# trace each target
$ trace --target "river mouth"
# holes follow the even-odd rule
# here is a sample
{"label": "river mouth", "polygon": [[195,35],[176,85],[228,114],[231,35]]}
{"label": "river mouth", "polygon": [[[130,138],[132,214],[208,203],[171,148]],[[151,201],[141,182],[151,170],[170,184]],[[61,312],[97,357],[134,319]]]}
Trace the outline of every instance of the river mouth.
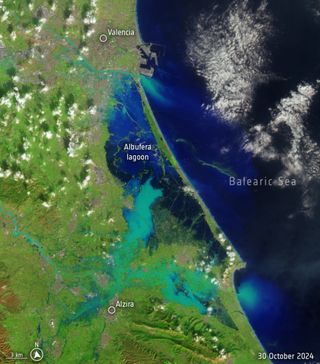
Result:
{"label": "river mouth", "polygon": [[[319,297],[316,297],[317,286],[314,272],[302,273],[310,261],[304,247],[318,250],[313,246],[319,236],[317,207],[312,218],[306,216],[301,210],[302,189],[300,185],[283,189],[273,186],[229,186],[229,176],[253,178],[276,178],[281,167],[278,162],[268,163],[243,150],[243,140],[246,136],[247,130],[246,125],[225,123],[203,109],[203,105],[207,104],[210,96],[203,80],[192,67],[186,57],[186,40],[189,34],[188,27],[196,15],[212,6],[212,1],[195,1],[188,0],[182,7],[176,2],[137,1],[139,28],[143,41],[160,43],[167,49],[152,79],[143,78],[142,83],[157,121],[173,153],[216,220],[247,264],[247,269],[236,274],[235,281],[239,300],[255,332],[267,351],[282,352],[312,351],[315,356],[319,350],[317,344],[318,335],[315,330],[318,324]],[[301,73],[307,74],[307,68],[301,60],[287,69],[283,66],[290,59],[282,54],[279,46],[281,38],[274,47],[274,67],[280,72],[291,72],[287,81],[276,80],[262,86],[259,90],[253,111],[262,121],[267,115],[265,103],[274,104],[276,98],[282,98],[301,81]],[[270,10],[276,21],[285,20],[289,7],[280,8],[273,1]],[[289,22],[280,28],[289,37],[291,45],[300,45],[299,40],[293,39],[295,32],[289,33]],[[300,26],[307,15],[305,11],[299,19],[300,5],[295,2],[293,12]],[[250,305],[249,292],[256,296],[257,304]],[[267,101],[261,102],[261,89],[268,93]],[[303,38],[317,30],[303,29]],[[297,67],[302,71],[298,74],[292,74]],[[288,46],[292,55],[295,49]],[[269,307],[278,307],[274,311]],[[301,331],[306,334],[301,338]],[[269,325],[262,324],[267,320]],[[285,147],[284,141],[279,142]]]}

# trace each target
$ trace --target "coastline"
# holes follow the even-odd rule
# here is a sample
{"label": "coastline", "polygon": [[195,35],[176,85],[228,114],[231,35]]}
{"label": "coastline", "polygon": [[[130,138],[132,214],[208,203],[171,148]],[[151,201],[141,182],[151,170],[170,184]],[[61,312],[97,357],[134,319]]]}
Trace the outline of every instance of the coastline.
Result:
{"label": "coastline", "polygon": [[[171,164],[176,170],[182,179],[185,184],[191,187],[194,193],[194,197],[200,205],[206,217],[206,221],[210,227],[211,231],[215,236],[222,231],[215,219],[214,219],[205,203],[199,194],[197,190],[196,191],[182,168],[180,164],[175,157],[169,145],[166,140],[164,135],[157,122],[146,94],[141,83],[139,75],[135,77],[135,81],[139,89],[142,100],[144,110],[152,131],[158,143],[159,148],[163,153]],[[136,9],[136,15],[135,20],[136,26],[137,36],[139,43],[144,43],[140,31],[138,21],[138,14]],[[228,243],[230,243],[238,258],[241,263],[241,267],[237,268],[240,269],[245,268],[246,264],[241,258],[239,254],[236,250],[233,245],[227,237],[226,239]],[[136,0],[137,5],[138,0]]]}
{"label": "coastline", "polygon": [[[144,108],[146,108],[151,116],[151,118],[147,117],[149,123],[157,141],[161,140],[161,144],[164,144],[166,149],[160,148],[170,162],[174,160],[173,166],[183,181],[185,185],[191,187],[194,193],[193,195],[201,207],[204,213],[206,222],[207,222],[213,234],[216,238],[222,231],[197,191],[195,190],[179,163],[175,158],[168,144],[165,139],[153,113],[150,104],[139,80],[139,88],[140,94],[143,98]],[[255,340],[261,346],[261,351],[265,351],[261,342],[257,336],[237,298],[237,294],[235,284],[235,276],[236,272],[245,269],[246,265],[228,238],[226,236],[225,244],[221,244],[221,240],[217,239],[220,244],[225,248],[227,244],[231,245],[233,250],[236,254],[236,262],[228,274],[224,288],[228,295],[222,299],[223,303],[227,308],[230,315],[239,327],[242,327],[242,331],[247,329],[243,326],[249,325],[249,329]],[[232,303],[230,298],[234,298]],[[242,316],[235,315],[240,313]]]}
{"label": "coastline", "polygon": [[[222,297],[223,302],[227,308],[229,313],[250,342],[253,340],[259,346],[260,352],[266,352],[261,342],[257,336],[246,315],[238,299],[235,284],[235,272],[245,269],[246,265],[230,240],[225,235],[196,189],[193,186],[186,174],[183,170],[179,162],[175,157],[157,121],[150,104],[147,96],[141,83],[139,75],[134,78],[139,89],[145,114],[157,142],[158,146],[161,151],[178,173],[185,185],[192,188],[194,198],[196,199],[204,213],[205,219],[213,234],[216,239],[225,249],[228,244],[232,247],[232,251],[236,254],[236,260],[234,265],[229,271],[224,288],[227,295],[226,297]],[[138,0],[136,0],[135,13],[135,21],[138,44],[143,43],[143,39],[140,32],[137,7]],[[219,234],[223,234],[224,239],[223,242],[218,238]],[[267,359],[261,362],[272,362]],[[246,335],[249,334],[250,338]],[[255,346],[252,342],[252,346]]]}

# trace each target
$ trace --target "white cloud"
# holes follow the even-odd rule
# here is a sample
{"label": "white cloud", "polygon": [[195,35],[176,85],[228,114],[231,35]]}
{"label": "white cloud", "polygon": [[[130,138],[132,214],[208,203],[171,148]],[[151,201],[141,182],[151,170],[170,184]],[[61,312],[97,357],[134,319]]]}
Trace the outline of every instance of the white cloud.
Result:
{"label": "white cloud", "polygon": [[268,55],[266,49],[266,43],[273,30],[271,17],[267,8],[267,1],[263,0],[258,8],[254,10],[249,6],[248,0],[235,0],[222,15],[217,16],[218,12],[216,7],[210,14],[201,14],[192,28],[190,35],[187,40],[187,48],[188,58],[196,69],[198,74],[206,80],[208,90],[212,95],[213,100],[212,109],[224,118],[230,121],[240,120],[248,115],[251,109],[254,92],[257,86],[265,81],[270,77],[266,74],[268,63]]}
{"label": "white cloud", "polygon": [[[282,177],[295,178],[299,184],[303,187],[304,192],[303,197],[303,204],[306,209],[312,208],[313,204],[310,195],[310,185],[315,179],[319,179],[320,173],[320,147],[312,138],[306,126],[305,120],[308,116],[313,99],[318,90],[318,85],[307,84],[305,83],[299,85],[296,90],[291,92],[288,96],[282,99],[271,113],[271,120],[266,126],[256,125],[250,129],[248,138],[244,144],[244,148],[250,152],[266,161],[275,160],[281,161],[283,168],[280,173]],[[288,148],[284,151],[279,150],[274,144],[274,138],[284,125],[288,129],[285,142],[288,143]]]}

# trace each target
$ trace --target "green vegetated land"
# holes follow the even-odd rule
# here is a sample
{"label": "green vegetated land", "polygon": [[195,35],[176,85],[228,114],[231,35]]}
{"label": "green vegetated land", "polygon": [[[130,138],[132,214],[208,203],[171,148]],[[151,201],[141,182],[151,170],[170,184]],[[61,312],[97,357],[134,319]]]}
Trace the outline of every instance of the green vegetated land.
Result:
{"label": "green vegetated land", "polygon": [[[123,208],[134,211],[139,201],[124,193],[124,185],[107,169],[104,146],[109,136],[104,117],[107,108],[115,106],[111,96],[111,81],[119,73],[138,74],[137,37],[110,37],[105,45],[99,42],[99,35],[108,28],[135,28],[135,0],[2,0],[0,4],[0,286],[0,362],[14,362],[5,359],[13,352],[28,354],[37,342],[45,352],[45,363],[171,364],[198,363],[256,363],[257,352],[261,350],[237,303],[232,283],[233,270],[242,264],[217,227],[215,239],[224,247],[225,257],[215,264],[209,259],[207,238],[198,234],[200,225],[190,226],[171,210],[168,202],[183,194],[186,200],[194,200],[191,187],[173,189],[176,195],[168,195],[166,186],[143,211],[152,214],[154,233],[147,248],[139,237],[131,234],[137,217],[132,217],[132,227],[124,217]],[[194,289],[205,278],[204,289],[214,285],[215,296],[210,312],[205,312],[174,297],[165,278],[171,270],[180,274],[175,289],[181,288],[185,278]],[[107,308],[118,301],[134,301],[134,308],[119,307],[114,315],[108,314]],[[206,223],[197,202],[199,210],[198,222]],[[145,105],[147,116],[152,119],[150,112]],[[152,123],[152,130],[157,133],[156,126]],[[122,246],[126,254],[121,253]]]}

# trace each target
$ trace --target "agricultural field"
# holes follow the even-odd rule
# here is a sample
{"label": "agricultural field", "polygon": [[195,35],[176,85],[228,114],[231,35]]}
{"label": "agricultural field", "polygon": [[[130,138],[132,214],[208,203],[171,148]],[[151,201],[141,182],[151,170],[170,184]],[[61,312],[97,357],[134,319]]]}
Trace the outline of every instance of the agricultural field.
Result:
{"label": "agricultural field", "polygon": [[[212,234],[207,217],[186,182],[178,173],[161,177],[159,181],[140,179],[136,191],[129,190],[127,182],[111,170],[106,161],[106,144],[112,136],[108,127],[108,112],[121,104],[113,96],[114,86],[123,75],[138,83],[139,58],[136,46],[140,40],[136,36],[124,37],[110,36],[105,44],[99,41],[99,35],[109,28],[135,29],[135,0],[72,0],[68,1],[4,0],[0,2],[0,298],[0,362],[21,362],[7,359],[15,352],[27,356],[36,344],[44,350],[44,363],[172,364],[195,363],[254,363],[259,346],[237,303],[232,283],[233,270],[243,265],[215,223]],[[163,140],[157,133],[156,124],[139,84],[144,113],[158,142],[161,162],[177,167]],[[183,204],[192,204],[196,223],[188,227],[188,217],[179,215],[172,207],[177,199]],[[218,253],[211,255],[208,241],[215,241]],[[133,302],[133,307],[122,307],[120,302]],[[116,313],[108,311],[110,305],[116,307]],[[214,298],[210,306],[202,302]],[[204,225],[207,233],[200,237]],[[175,188],[167,187],[171,180]]]}

